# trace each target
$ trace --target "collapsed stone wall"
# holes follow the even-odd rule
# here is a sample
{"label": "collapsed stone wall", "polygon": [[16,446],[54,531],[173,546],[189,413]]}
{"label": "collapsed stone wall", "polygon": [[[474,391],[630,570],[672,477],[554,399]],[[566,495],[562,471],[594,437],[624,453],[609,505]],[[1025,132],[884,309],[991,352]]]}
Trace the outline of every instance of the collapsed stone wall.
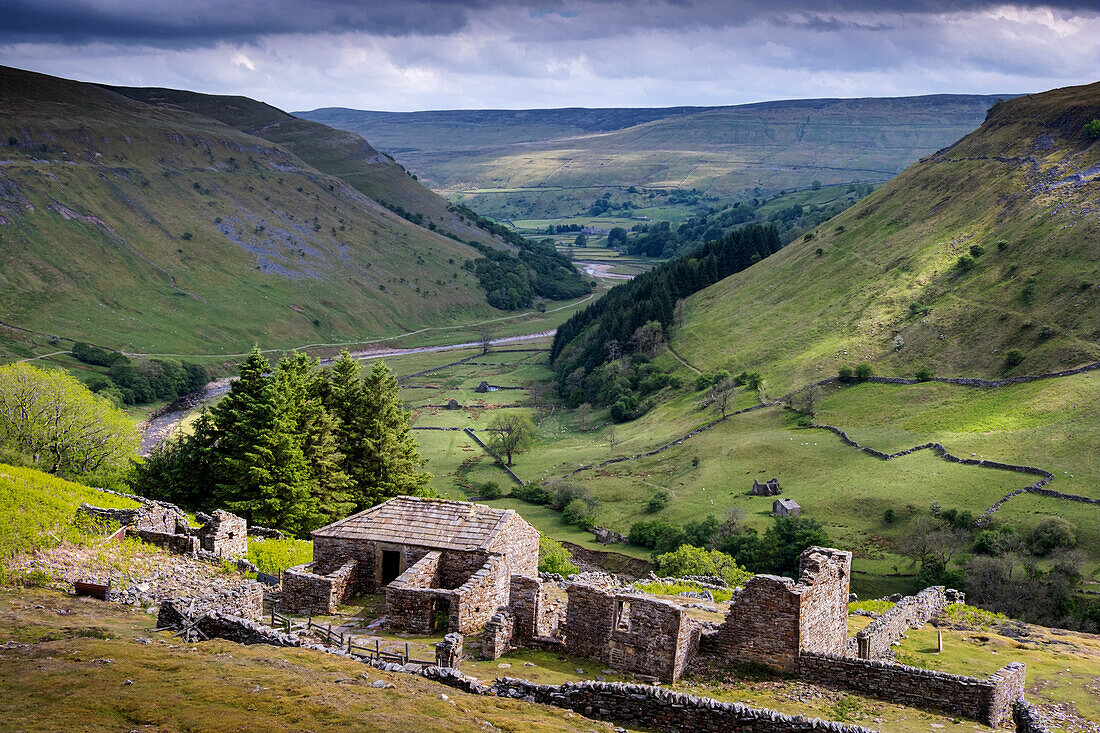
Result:
{"label": "collapsed stone wall", "polygon": [[911,628],[919,628],[943,611],[950,602],[958,602],[955,591],[949,601],[945,586],[933,586],[925,589],[913,596],[906,596],[892,608],[873,621],[856,635],[856,652],[858,657],[864,659],[885,659],[890,657],[891,645],[898,640]]}
{"label": "collapsed stone wall", "polygon": [[512,644],[514,631],[515,617],[509,610],[505,609],[495,613],[484,627],[479,642],[479,657],[486,660],[494,660],[499,658],[509,650]]}
{"label": "collapsed stone wall", "polygon": [[335,612],[339,604],[354,596],[358,564],[351,560],[329,574],[315,573],[316,563],[310,563],[290,568],[283,572],[280,606],[285,610],[294,613],[307,613],[330,614]]}
{"label": "collapsed stone wall", "polygon": [[805,681],[828,687],[850,690],[859,694],[891,702],[968,718],[996,728],[1011,717],[1013,703],[1023,698],[1025,666],[1020,662],[1010,663],[985,680],[874,660],[858,659],[805,652],[799,659],[798,675]]}
{"label": "collapsed stone wall", "polygon": [[1012,710],[1016,733],[1051,733],[1050,724],[1041,714],[1037,708],[1024,700],[1020,699],[1014,702]]}
{"label": "collapsed stone wall", "polygon": [[542,685],[523,680],[504,678],[493,684],[491,690],[495,695],[564,708],[589,717],[611,721],[634,728],[643,728],[674,732],[697,731],[704,733],[784,733],[820,731],[827,733],[874,733],[872,729],[752,708],[738,703],[727,703],[675,692],[658,687],[617,683],[586,682],[557,685]]}
{"label": "collapsed stone wall", "polygon": [[500,554],[506,558],[506,572],[510,575],[519,575],[538,578],[539,533],[517,513],[509,513],[498,528],[497,536],[488,548],[489,552]]}
{"label": "collapsed stone wall", "polygon": [[[264,592],[261,584],[250,581],[246,581],[227,589],[209,595],[166,599],[161,602],[160,609],[163,614],[168,606],[179,610],[176,620],[185,614],[191,617],[197,617],[208,613],[217,612],[253,621],[262,618]],[[161,624],[157,626],[169,626],[173,624]]]}

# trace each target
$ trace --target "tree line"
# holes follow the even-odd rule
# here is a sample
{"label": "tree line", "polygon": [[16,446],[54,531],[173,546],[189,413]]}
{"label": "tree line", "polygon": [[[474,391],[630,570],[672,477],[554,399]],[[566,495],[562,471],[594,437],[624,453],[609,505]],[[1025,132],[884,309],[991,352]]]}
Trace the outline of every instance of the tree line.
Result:
{"label": "tree line", "polygon": [[90,382],[89,387],[95,392],[120,404],[148,404],[158,399],[169,400],[201,389],[209,379],[208,373],[202,365],[165,358],[134,361],[120,352],[106,350],[84,342],[77,342],[71,352],[73,357],[84,363],[109,368],[106,377],[100,376]]}
{"label": "tree line", "polygon": [[320,368],[318,361],[298,352],[286,355],[273,367],[256,347],[242,365],[229,393],[217,405],[201,414],[189,435],[180,435],[166,441],[134,469],[131,485],[135,493],[206,511],[222,507],[245,517],[250,523],[277,528],[302,537],[318,527],[398,495],[430,495],[430,474],[419,471],[423,461],[408,428],[409,414],[401,402],[397,380],[380,360],[362,377],[359,363],[345,350],[330,371]]}
{"label": "tree line", "polygon": [[643,348],[649,348],[653,338],[666,334],[673,325],[675,306],[678,301],[743,269],[779,250],[782,245],[774,227],[755,225],[734,231],[693,251],[613,288],[595,303],[576,314],[558,328],[551,350],[559,391],[568,399],[575,389],[591,398],[586,401],[607,404],[607,390],[593,390],[588,381],[600,366],[620,358],[635,340],[644,341]]}

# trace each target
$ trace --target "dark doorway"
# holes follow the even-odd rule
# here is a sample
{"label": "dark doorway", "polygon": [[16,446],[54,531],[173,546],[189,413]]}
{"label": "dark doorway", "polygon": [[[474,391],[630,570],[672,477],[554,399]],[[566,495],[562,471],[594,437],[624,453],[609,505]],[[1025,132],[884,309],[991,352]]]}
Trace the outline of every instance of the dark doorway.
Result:
{"label": "dark doorway", "polygon": [[388,551],[384,550],[382,553],[382,576],[381,585],[387,585],[394,580],[400,575],[400,551]]}
{"label": "dark doorway", "polygon": [[450,605],[450,601],[446,599],[438,599],[433,602],[431,622],[431,634],[442,634],[447,632],[449,628]]}

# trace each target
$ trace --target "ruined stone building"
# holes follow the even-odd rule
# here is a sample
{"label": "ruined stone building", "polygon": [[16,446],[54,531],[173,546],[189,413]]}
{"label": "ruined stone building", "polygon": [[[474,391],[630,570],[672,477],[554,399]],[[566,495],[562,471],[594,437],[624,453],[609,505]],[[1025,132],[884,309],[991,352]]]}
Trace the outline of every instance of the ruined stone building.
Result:
{"label": "ruined stone building", "polygon": [[778,499],[773,502],[772,514],[775,516],[790,517],[800,516],[802,511],[801,507],[793,499]]}
{"label": "ruined stone building", "polygon": [[779,484],[778,479],[773,477],[765,482],[761,482],[754,479],[753,485],[751,493],[757,496],[775,496],[781,494],[782,491]]}
{"label": "ruined stone building", "polygon": [[282,606],[293,612],[332,613],[338,603],[362,594],[384,592],[387,627],[418,633],[445,631],[468,633],[481,629],[502,605],[507,607],[512,576],[537,578],[539,533],[515,512],[459,501],[398,497],[313,532],[313,562],[284,572]]}
{"label": "ruined stone building", "polygon": [[139,497],[131,497],[143,502],[140,507],[131,509],[100,508],[82,502],[77,513],[99,520],[118,523],[128,534],[139,537],[146,542],[180,554],[203,555],[224,559],[242,558],[247,556],[247,520],[219,509],[211,515],[199,514],[198,518],[204,523],[199,527],[192,527],[185,513],[173,504],[144,500]]}

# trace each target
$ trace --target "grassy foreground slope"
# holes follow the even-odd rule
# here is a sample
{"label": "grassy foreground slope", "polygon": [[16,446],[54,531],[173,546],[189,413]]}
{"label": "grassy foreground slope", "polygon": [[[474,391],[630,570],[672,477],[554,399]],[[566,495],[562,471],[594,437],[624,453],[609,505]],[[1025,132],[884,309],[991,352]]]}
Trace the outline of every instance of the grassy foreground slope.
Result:
{"label": "grassy foreground slope", "polygon": [[[1100,243],[1100,221],[1093,206],[1100,188],[1100,141],[1088,137],[1082,126],[1100,116],[1100,83],[1018,98],[993,107],[982,127],[953,145],[918,162],[850,209],[768,259],[693,296],[687,302],[685,323],[674,339],[675,350],[699,368],[732,366],[762,371],[773,393],[836,374],[839,365],[872,361],[878,373],[911,376],[925,365],[938,375],[994,376],[1040,372],[1100,359]],[[1019,348],[1025,360],[1013,369],[1006,366],[1006,352]]]}
{"label": "grassy foreground slope", "polygon": [[468,322],[492,314],[473,275],[460,267],[476,250],[399,217],[335,176],[321,172],[284,148],[202,115],[145,104],[100,87],[2,67],[0,77],[0,306],[6,323],[130,351],[184,353],[238,352],[257,342],[279,347],[401,333],[421,326]]}
{"label": "grassy foreground slope", "polygon": [[420,175],[435,188],[484,212],[515,218],[559,216],[587,206],[609,188],[697,189],[724,198],[808,186],[814,178],[827,183],[886,180],[915,160],[973,129],[996,98],[976,95],[941,95],[892,99],[796,100],[735,106],[657,110],[605,109],[525,110],[462,110],[439,112],[385,113],[326,108],[297,115],[364,135]]}

